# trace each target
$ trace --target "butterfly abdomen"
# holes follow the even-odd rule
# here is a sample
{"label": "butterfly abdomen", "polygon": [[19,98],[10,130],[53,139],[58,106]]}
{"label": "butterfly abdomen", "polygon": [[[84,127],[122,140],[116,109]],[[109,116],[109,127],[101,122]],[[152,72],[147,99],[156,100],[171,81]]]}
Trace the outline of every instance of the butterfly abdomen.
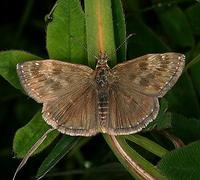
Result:
{"label": "butterfly abdomen", "polygon": [[100,127],[105,127],[108,121],[107,118],[108,120],[108,102],[109,104],[108,99],[108,92],[104,91],[103,92],[99,92],[98,99],[98,117],[100,125]]}
{"label": "butterfly abdomen", "polygon": [[100,128],[102,132],[106,132],[108,124],[108,114],[109,100],[108,102],[109,96],[109,85],[108,78],[110,69],[107,64],[107,59],[102,58],[98,60],[98,63],[96,69],[96,76],[95,78],[97,86],[98,94],[98,119]]}

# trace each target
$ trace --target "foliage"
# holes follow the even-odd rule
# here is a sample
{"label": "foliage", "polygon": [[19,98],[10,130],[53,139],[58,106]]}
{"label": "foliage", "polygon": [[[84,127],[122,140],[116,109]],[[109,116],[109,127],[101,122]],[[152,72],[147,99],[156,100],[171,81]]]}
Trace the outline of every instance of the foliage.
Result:
{"label": "foliage", "polygon": [[[152,1],[128,0],[124,1],[114,0],[99,0],[95,1],[87,0],[82,4],[77,0],[58,0],[51,12],[47,17],[46,26],[43,20],[44,14],[52,8],[56,1],[46,1],[40,2],[29,0],[21,5],[15,4],[20,7],[12,11],[10,6],[4,10],[3,19],[0,30],[0,46],[1,50],[0,55],[0,102],[1,106],[0,121],[1,134],[2,134],[0,154],[1,160],[1,179],[10,179],[19,161],[7,157],[12,157],[12,141],[14,137],[13,148],[15,155],[19,158],[24,156],[28,150],[49,127],[42,119],[40,112],[41,107],[32,100],[24,95],[15,71],[16,64],[22,61],[51,58],[75,63],[88,64],[93,68],[95,64],[95,56],[98,51],[97,44],[96,29],[97,18],[95,8],[99,8],[102,17],[104,17],[103,25],[106,42],[105,46],[110,58],[111,66],[126,59],[129,59],[148,53],[158,53],[170,51],[174,51],[186,54],[187,64],[184,73],[178,82],[161,102],[161,109],[157,119],[138,135],[134,135],[118,137],[118,141],[130,157],[148,172],[157,177],[161,178],[165,176],[170,179],[195,179],[199,178],[200,163],[199,144],[200,112],[199,90],[200,80],[199,76],[200,68],[200,25],[199,21],[200,15],[200,2],[191,0],[182,0]],[[132,178],[120,164],[109,164],[117,161],[113,153],[107,153],[110,151],[105,142],[109,145],[116,156],[133,177],[138,178],[117,152],[108,136],[104,136],[105,140],[99,135],[88,139],[66,136],[60,137],[59,132],[52,132],[46,140],[35,153],[43,152],[33,158],[32,163],[28,164],[27,171],[22,170],[20,177],[26,179],[36,175],[36,166],[38,169],[37,176],[42,176],[55,166],[53,173],[48,175],[53,179],[57,172],[57,178],[64,179],[61,172],[73,179],[110,179],[110,177],[131,179]],[[116,54],[115,50],[125,39],[127,35],[132,33],[136,34],[128,41],[127,54],[126,58],[126,44],[121,47]],[[6,19],[5,15],[8,11],[16,19]],[[46,52],[44,43],[45,31],[46,28]],[[17,50],[2,51],[9,49],[23,49],[23,51]],[[70,157],[62,159],[66,154]],[[106,170],[101,166],[107,166]],[[184,142],[185,146],[181,147]]]}

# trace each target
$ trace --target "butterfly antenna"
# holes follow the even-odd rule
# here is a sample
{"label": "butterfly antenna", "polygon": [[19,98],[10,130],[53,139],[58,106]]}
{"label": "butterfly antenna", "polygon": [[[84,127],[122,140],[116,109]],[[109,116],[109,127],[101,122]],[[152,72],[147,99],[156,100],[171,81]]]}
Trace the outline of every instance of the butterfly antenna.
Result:
{"label": "butterfly antenna", "polygon": [[42,136],[29,150],[21,162],[17,168],[13,177],[12,180],[15,180],[15,178],[17,174],[19,171],[20,170],[21,170],[26,163],[27,161],[33,154],[43,142],[47,137],[48,134],[54,130],[56,129],[50,129],[46,131]]}
{"label": "butterfly antenna", "polygon": [[115,52],[117,52],[128,40],[129,39],[134,35],[137,35],[134,33],[130,34],[125,38],[125,39],[118,47]]}
{"label": "butterfly antenna", "polygon": [[[125,38],[125,39],[118,47],[115,51],[116,52],[127,42],[129,38],[130,38],[134,35],[136,34],[134,33],[130,34]],[[73,40],[77,40],[76,41],[82,48],[86,50],[86,52],[88,52],[87,47],[83,44],[79,42],[81,41],[79,41],[72,36],[70,37],[75,39]],[[94,55],[95,59],[99,59],[97,58],[99,57]],[[100,52],[100,54],[101,54],[101,53]]]}

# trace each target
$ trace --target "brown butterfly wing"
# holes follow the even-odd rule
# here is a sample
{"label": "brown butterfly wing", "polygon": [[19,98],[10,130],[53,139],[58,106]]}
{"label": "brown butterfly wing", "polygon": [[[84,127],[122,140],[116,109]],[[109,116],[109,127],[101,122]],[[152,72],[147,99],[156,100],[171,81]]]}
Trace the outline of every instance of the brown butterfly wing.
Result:
{"label": "brown butterfly wing", "polygon": [[134,133],[139,131],[143,128],[157,116],[159,110],[159,106],[158,99],[154,97],[144,95],[136,92],[136,91],[125,88],[127,87],[121,86],[120,84],[116,84],[111,87],[110,91],[109,108],[109,115],[108,132],[109,134],[118,135],[122,135]]}
{"label": "brown butterfly wing", "polygon": [[43,110],[43,117],[49,125],[53,126],[55,128],[62,133],[74,136],[91,136],[97,134],[99,131],[97,119],[97,94],[93,87],[92,87],[85,85],[85,86],[80,88],[82,89],[77,89],[73,92],[68,93],[63,96],[58,98],[56,101],[44,103]]}
{"label": "brown butterfly wing", "polygon": [[176,53],[167,53],[163,54],[150,54],[116,65],[111,71],[111,75],[109,107],[109,118],[108,133],[117,135],[122,134],[130,134],[139,131],[147,125],[151,121],[156,118],[158,113],[159,109],[158,97],[161,97],[173,86],[180,76],[184,66],[184,55]]}
{"label": "brown butterfly wing", "polygon": [[28,95],[40,103],[55,99],[65,94],[80,88],[82,85],[86,84],[90,80],[93,70],[87,66],[58,61],[56,60],[43,60],[41,61],[29,61],[21,63],[17,65],[17,72],[20,78],[21,83]]}
{"label": "brown butterfly wing", "polygon": [[134,90],[143,94],[160,97],[164,96],[167,91],[175,84],[181,74],[184,67],[184,61],[185,57],[183,54],[175,53],[165,53],[163,54],[150,54],[143,56],[137,58],[117,65],[112,69],[112,73],[119,79],[118,82],[121,85],[126,87],[130,90],[134,89]]}
{"label": "brown butterfly wing", "polygon": [[17,71],[21,81],[21,83],[25,90],[28,94],[30,96],[38,102],[43,103],[43,116],[46,122],[61,132],[66,134],[73,135],[90,136],[96,134],[98,129],[98,125],[96,119],[96,91],[93,86],[93,75],[92,77],[93,70],[87,66],[74,64],[53,60],[46,60],[42,61],[28,61],[17,65]]}

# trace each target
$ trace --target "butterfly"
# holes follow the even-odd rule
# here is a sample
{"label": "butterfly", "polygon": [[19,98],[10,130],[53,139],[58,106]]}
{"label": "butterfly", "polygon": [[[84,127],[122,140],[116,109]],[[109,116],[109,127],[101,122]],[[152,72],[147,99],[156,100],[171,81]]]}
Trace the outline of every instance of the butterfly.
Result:
{"label": "butterfly", "polygon": [[176,82],[180,76],[184,67],[185,61],[185,56],[178,53],[171,52],[162,54],[149,54],[118,64],[111,69],[108,65],[108,56],[104,53],[99,53],[95,70],[85,65],[75,64],[53,60],[26,61],[17,65],[17,72],[23,87],[27,94],[39,103],[43,103],[42,116],[47,123],[62,133],[74,136],[91,136],[100,133],[106,133],[112,135],[122,135],[135,133],[139,131],[157,117],[159,110],[159,103],[158,98],[163,97],[166,93]]}

